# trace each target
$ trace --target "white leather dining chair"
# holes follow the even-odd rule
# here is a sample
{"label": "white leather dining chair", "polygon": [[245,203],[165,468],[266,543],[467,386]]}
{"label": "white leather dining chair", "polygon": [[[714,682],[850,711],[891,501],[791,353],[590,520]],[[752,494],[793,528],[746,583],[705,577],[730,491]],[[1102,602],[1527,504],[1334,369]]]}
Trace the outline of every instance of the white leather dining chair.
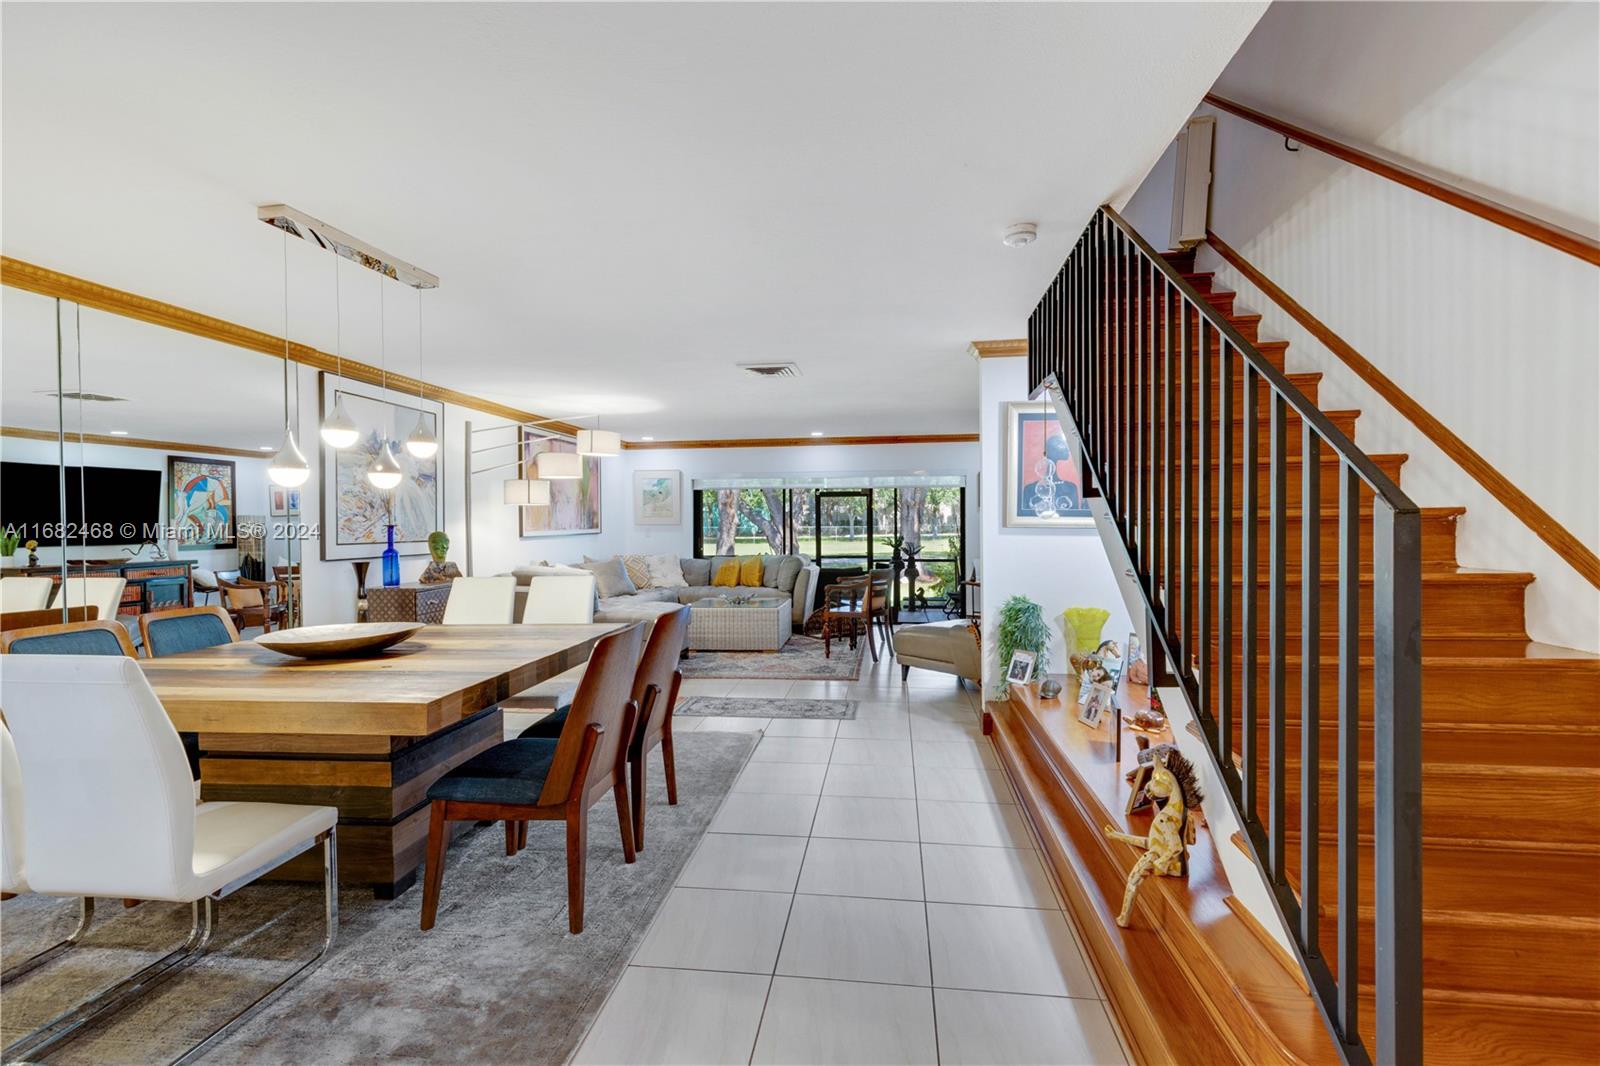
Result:
{"label": "white leather dining chair", "polygon": [[0,613],[40,610],[45,609],[49,601],[54,583],[49,577],[22,576],[0,579]]}
{"label": "white leather dining chair", "polygon": [[590,624],[594,620],[596,579],[593,574],[577,575],[540,575],[532,577],[529,582],[521,622],[525,624]]}
{"label": "white leather dining chair", "polygon": [[[23,821],[23,801],[20,765],[12,736],[4,721],[0,719],[0,893],[7,897],[26,894],[31,891],[27,883],[23,863],[25,852],[25,829]],[[74,931],[65,939],[7,968],[0,976],[0,984],[7,983],[34,969],[81,941],[93,918],[93,898],[82,896],[79,900],[79,922]]]}
{"label": "white leather dining chair", "polygon": [[511,624],[513,620],[516,580],[512,574],[494,577],[458,577],[453,580],[442,623],[448,625],[471,624]]}
{"label": "white leather dining chair", "polygon": [[324,867],[324,939],[319,953],[178,1060],[195,1058],[320,962],[332,944],[337,924],[336,808],[252,802],[210,802],[194,805],[190,771],[179,736],[135,659],[118,656],[8,656],[0,675],[0,701],[15,739],[22,783],[24,875],[32,892],[60,896],[103,896],[190,903],[192,922],[189,938],[175,951],[9,1045],[0,1056],[6,1061],[41,1059],[96,1018],[107,1015],[202,956],[209,944],[215,919],[214,903],[299,854],[321,844]]}
{"label": "white leather dining chair", "polygon": [[97,608],[97,619],[103,621],[115,620],[126,583],[123,577],[68,577],[62,585],[56,589],[50,604],[52,608],[90,606]]}

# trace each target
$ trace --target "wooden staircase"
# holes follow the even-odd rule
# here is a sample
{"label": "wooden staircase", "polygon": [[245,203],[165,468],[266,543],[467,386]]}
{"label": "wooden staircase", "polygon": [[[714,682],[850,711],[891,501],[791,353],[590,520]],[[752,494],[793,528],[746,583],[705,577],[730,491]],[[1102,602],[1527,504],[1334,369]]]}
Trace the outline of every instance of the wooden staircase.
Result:
{"label": "wooden staircase", "polygon": [[[1456,564],[1455,525],[1463,508],[1424,508],[1422,524],[1423,910],[1425,1054],[1428,1064],[1573,1063],[1595,1061],[1600,1050],[1600,657],[1528,641],[1523,605],[1531,573],[1464,569]],[[1321,613],[1319,903],[1320,947],[1334,966],[1339,905],[1333,824],[1337,810],[1337,474],[1325,450],[1319,514]],[[1287,870],[1300,870],[1300,600],[1309,576],[1301,572],[1301,541],[1308,511],[1301,497],[1300,426],[1289,423],[1286,628]],[[1362,658],[1361,917],[1362,1031],[1372,1048],[1372,661]],[[1243,529],[1240,463],[1226,472],[1233,485],[1233,648],[1239,654],[1243,582],[1240,547],[1253,532],[1263,568],[1268,553],[1266,431],[1262,425],[1259,529]],[[1266,740],[1268,734],[1267,613],[1264,579],[1261,585],[1256,721],[1261,822],[1268,823]],[[1246,338],[1254,341],[1261,316],[1240,312],[1234,294],[1215,290],[1211,274],[1195,273],[1192,252],[1165,256]],[[1362,647],[1371,654],[1370,496],[1363,501]],[[1197,440],[1190,440],[1191,475],[1206,482],[1217,505],[1218,464],[1199,469]],[[1372,456],[1388,476],[1400,480],[1406,455]],[[1288,345],[1259,341],[1257,348],[1281,370]],[[1296,374],[1288,377],[1315,401],[1320,374]],[[1338,427],[1352,435],[1359,411],[1329,412]],[[1206,596],[1214,606],[1204,629],[1214,658],[1216,582]],[[1242,441],[1242,404],[1234,403],[1234,440]],[[1215,448],[1218,404],[1213,384],[1211,431]],[[1236,712],[1232,748],[1239,766],[1241,745]],[[1173,321],[1154,324],[1158,345]],[[1242,692],[1240,667],[1233,680],[1234,700]],[[1198,398],[1197,373],[1191,373],[1192,395]]]}

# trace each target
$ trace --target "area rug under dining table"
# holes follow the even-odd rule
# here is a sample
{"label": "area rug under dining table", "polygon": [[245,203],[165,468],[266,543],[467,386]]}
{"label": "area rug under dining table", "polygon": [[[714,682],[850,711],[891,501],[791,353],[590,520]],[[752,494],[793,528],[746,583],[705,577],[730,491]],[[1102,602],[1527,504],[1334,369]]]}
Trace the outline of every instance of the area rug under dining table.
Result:
{"label": "area rug under dining table", "polygon": [[[475,830],[456,842],[448,857],[437,925],[427,933],[419,931],[420,886],[391,901],[376,900],[365,888],[341,891],[338,941],[321,967],[204,1057],[208,1063],[343,1063],[379,1061],[509,1063],[563,1063],[574,1050],[758,741],[756,733],[686,733],[675,742],[680,805],[667,806],[659,757],[651,761],[645,849],[634,865],[623,864],[615,810],[606,802],[591,809],[584,934],[567,931],[564,828],[561,822],[530,822],[527,849],[507,858],[500,825]],[[55,1063],[167,1062],[231,1017],[311,954],[322,930],[319,887],[261,882],[221,902],[213,952],[98,1029],[85,1033],[51,1057]],[[189,907],[151,901],[125,911],[116,900],[101,900],[85,943],[5,988],[5,1043],[175,947],[189,931]],[[24,896],[4,904],[4,958],[7,966],[60,939],[70,930],[77,912],[68,900]]]}

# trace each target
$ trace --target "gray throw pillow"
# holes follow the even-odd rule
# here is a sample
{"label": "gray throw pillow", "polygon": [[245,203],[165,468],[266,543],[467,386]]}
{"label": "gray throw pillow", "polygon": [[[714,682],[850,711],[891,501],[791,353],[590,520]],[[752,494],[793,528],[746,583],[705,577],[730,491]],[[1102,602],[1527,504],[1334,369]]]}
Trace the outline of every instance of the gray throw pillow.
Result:
{"label": "gray throw pillow", "polygon": [[785,593],[792,594],[794,590],[798,577],[805,565],[802,556],[784,556],[778,570],[776,588]]}
{"label": "gray throw pillow", "polygon": [[628,574],[620,556],[606,560],[587,560],[579,566],[593,573],[596,579],[596,588],[598,596],[603,599],[635,593],[639,590]]}
{"label": "gray throw pillow", "polygon": [[710,572],[711,560],[702,558],[682,558],[681,565],[684,579],[688,587],[704,587],[710,585]]}
{"label": "gray throw pillow", "polygon": [[778,589],[778,581],[781,564],[786,557],[777,555],[763,555],[762,587],[773,589]]}

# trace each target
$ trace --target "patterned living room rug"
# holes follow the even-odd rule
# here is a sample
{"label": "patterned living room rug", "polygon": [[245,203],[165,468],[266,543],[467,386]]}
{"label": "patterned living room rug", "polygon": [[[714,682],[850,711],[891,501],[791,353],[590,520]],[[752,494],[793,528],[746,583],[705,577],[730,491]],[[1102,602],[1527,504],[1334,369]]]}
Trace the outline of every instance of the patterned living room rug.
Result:
{"label": "patterned living room rug", "polygon": [[850,649],[847,639],[832,641],[831,655],[825,657],[823,640],[796,634],[778,652],[718,651],[695,651],[679,664],[685,678],[709,678],[823,680],[855,681],[859,678],[866,638],[859,639],[856,649]]}
{"label": "patterned living room rug", "polygon": [[774,698],[693,696],[676,703],[673,715],[729,717],[812,719],[855,719],[857,701],[845,699]]}

